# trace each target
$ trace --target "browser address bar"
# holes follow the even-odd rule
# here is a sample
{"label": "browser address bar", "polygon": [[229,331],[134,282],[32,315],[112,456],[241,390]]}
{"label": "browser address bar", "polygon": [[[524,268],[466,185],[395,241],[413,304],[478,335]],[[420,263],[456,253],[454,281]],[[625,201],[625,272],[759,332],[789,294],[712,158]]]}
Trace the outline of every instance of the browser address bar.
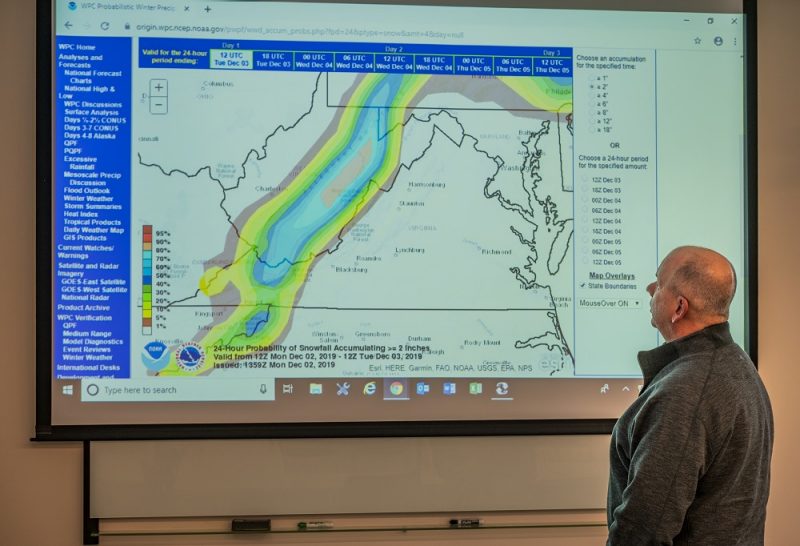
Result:
{"label": "browser address bar", "polygon": [[246,35],[276,37],[308,37],[321,38],[338,37],[377,38],[382,39],[391,38],[462,39],[466,36],[464,32],[444,32],[436,30],[378,30],[374,29],[327,27],[296,27],[292,28],[282,27],[251,26],[243,25],[239,26],[166,24],[137,24],[135,30],[145,33],[161,34],[166,33],[182,33],[220,35]]}

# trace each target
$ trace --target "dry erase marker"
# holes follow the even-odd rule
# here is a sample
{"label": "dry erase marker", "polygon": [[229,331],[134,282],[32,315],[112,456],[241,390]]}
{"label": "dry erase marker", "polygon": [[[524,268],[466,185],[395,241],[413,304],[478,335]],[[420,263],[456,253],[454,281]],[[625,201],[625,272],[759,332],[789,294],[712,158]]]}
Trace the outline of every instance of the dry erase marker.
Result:
{"label": "dry erase marker", "polygon": [[309,522],[302,521],[298,523],[298,530],[316,530],[333,529],[333,522],[328,520],[324,520],[322,521],[307,521]]}
{"label": "dry erase marker", "polygon": [[451,527],[466,528],[480,527],[483,523],[482,519],[473,518],[471,519],[450,519],[449,523]]}

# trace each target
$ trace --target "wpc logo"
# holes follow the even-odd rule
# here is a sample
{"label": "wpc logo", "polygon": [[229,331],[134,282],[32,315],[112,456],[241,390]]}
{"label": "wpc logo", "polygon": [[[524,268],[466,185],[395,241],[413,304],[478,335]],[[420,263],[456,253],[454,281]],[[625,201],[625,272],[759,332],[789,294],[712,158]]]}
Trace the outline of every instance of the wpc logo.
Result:
{"label": "wpc logo", "polygon": [[75,11],[77,8],[77,3],[73,1],[68,2],[68,6],[69,10]]}

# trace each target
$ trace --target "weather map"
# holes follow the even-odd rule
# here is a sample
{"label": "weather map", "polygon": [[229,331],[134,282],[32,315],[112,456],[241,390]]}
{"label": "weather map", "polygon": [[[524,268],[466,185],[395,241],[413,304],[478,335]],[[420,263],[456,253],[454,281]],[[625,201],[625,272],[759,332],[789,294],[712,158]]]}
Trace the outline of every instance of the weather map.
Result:
{"label": "weather map", "polygon": [[[146,347],[143,366],[131,365],[131,374],[162,376],[210,375],[409,376],[570,376],[574,374],[572,302],[573,183],[571,50],[560,48],[464,48],[464,53],[419,44],[414,54],[302,52],[302,44],[290,55],[257,51],[241,61],[195,39],[190,47],[140,41],[140,69],[135,80],[132,176],[132,225],[138,227],[143,252],[133,251],[132,270],[151,268],[148,288],[141,288],[132,315],[132,347]],[[207,70],[163,69],[176,51],[207,60]],[[212,69],[229,58],[245,67],[274,61],[275,71]],[[330,64],[317,71],[297,69],[304,61]]]}

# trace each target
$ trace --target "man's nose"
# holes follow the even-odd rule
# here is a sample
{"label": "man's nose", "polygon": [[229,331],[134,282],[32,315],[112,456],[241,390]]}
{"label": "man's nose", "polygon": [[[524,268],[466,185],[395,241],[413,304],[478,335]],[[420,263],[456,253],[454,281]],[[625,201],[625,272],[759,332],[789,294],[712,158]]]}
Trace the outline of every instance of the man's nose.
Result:
{"label": "man's nose", "polygon": [[650,296],[652,297],[654,293],[656,284],[655,282],[651,282],[647,287],[646,289]]}

